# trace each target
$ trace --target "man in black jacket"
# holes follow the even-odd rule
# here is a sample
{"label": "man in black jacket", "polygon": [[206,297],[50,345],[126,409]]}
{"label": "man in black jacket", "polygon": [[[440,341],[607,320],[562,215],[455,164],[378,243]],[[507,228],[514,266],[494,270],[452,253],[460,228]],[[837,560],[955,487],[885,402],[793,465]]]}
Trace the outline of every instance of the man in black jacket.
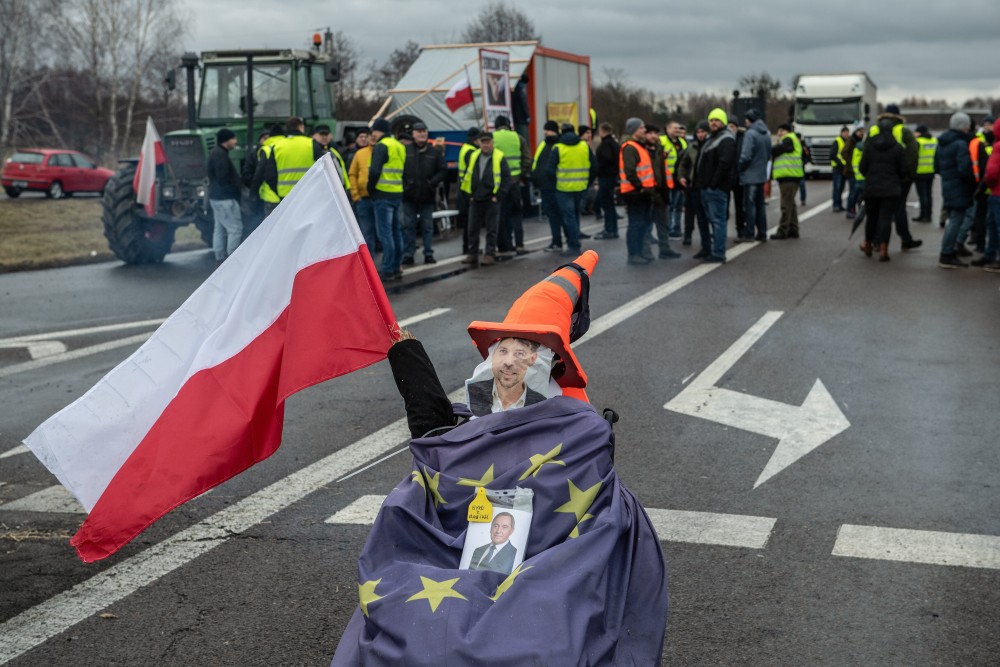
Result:
{"label": "man in black jacket", "polygon": [[710,135],[699,151],[695,171],[695,188],[700,188],[704,211],[713,232],[711,255],[703,259],[707,262],[724,263],[727,237],[727,214],[728,198],[736,161],[736,137],[727,126],[728,118],[725,112],[720,107],[711,111],[708,118]]}
{"label": "man in black jacket", "polygon": [[403,192],[402,215],[403,250],[402,265],[413,265],[416,246],[416,231],[419,223],[422,232],[424,261],[427,265],[436,263],[433,253],[432,244],[434,228],[433,216],[436,190],[446,177],[446,166],[443,152],[428,140],[428,128],[423,122],[417,121],[412,126],[413,143],[407,146],[403,174]]}
{"label": "man in black jacket", "polygon": [[619,157],[620,145],[613,135],[611,125],[605,121],[598,128],[600,142],[595,152],[596,156],[598,186],[597,203],[604,216],[604,230],[593,237],[598,240],[613,239],[619,238],[618,225],[618,216],[614,205],[615,191],[619,174]]}
{"label": "man in black jacket", "polygon": [[[493,136],[491,132],[485,132],[479,135],[480,148],[470,156],[469,166],[462,184],[462,190],[468,194],[470,199],[469,214],[468,255],[463,259],[463,263],[489,265],[495,263],[497,250],[497,238],[499,222],[499,202],[507,193],[510,183],[510,171],[506,161],[494,148]],[[479,233],[484,226],[486,231],[485,253],[480,261],[479,255]]]}
{"label": "man in black jacket", "polygon": [[544,136],[543,140],[536,149],[532,165],[532,180],[540,192],[542,212],[549,221],[552,238],[550,245],[544,248],[544,252],[562,252],[562,218],[556,199],[556,181],[548,174],[548,166],[552,149],[559,140],[559,126],[555,121],[549,120],[543,125]]}
{"label": "man in black jacket", "polygon": [[237,137],[229,128],[222,128],[216,135],[217,145],[211,152],[207,161],[208,195],[214,218],[213,249],[216,261],[221,262],[234,252],[242,240],[243,228],[240,205],[242,183],[239,175],[228,154],[237,144]]}

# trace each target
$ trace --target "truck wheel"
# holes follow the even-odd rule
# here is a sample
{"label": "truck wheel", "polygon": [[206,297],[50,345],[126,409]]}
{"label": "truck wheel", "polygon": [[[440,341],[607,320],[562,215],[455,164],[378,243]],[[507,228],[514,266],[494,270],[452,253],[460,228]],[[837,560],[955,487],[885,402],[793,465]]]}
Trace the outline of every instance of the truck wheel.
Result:
{"label": "truck wheel", "polygon": [[175,228],[169,225],[150,225],[138,214],[134,191],[132,185],[136,169],[136,164],[127,164],[107,182],[102,200],[102,220],[104,227],[104,234],[108,241],[110,248],[118,258],[127,264],[145,264],[161,262],[173,244]]}
{"label": "truck wheel", "polygon": [[16,187],[4,187],[6,193],[9,198],[17,198],[21,193],[21,189]]}

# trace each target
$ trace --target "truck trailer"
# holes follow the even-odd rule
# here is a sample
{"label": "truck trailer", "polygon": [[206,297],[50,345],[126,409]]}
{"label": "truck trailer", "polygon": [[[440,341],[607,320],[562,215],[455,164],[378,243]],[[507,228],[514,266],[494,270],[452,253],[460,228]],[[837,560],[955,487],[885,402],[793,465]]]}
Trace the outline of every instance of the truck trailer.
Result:
{"label": "truck trailer", "polygon": [[795,132],[799,134],[810,150],[812,162],[804,166],[806,177],[831,173],[831,159],[836,137],[845,126],[851,129],[858,124],[870,124],[876,105],[877,88],[866,73],[800,74],[795,78],[793,115]]}

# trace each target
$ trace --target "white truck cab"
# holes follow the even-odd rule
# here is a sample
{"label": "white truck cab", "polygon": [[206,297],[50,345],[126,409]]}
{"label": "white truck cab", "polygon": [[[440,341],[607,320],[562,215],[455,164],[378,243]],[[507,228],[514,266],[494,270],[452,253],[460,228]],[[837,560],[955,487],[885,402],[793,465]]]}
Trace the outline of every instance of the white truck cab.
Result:
{"label": "white truck cab", "polygon": [[794,92],[793,128],[810,150],[812,162],[804,165],[805,175],[831,174],[831,157],[836,138],[845,125],[851,130],[856,123],[871,124],[876,107],[877,88],[865,72],[834,74],[801,74],[796,77]]}

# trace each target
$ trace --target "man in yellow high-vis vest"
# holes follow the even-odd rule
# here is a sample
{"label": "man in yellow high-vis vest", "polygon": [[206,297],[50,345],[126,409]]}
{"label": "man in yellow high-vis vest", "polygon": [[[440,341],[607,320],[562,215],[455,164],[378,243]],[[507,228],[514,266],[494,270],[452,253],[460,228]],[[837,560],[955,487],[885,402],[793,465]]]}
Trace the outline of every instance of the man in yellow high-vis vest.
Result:
{"label": "man in yellow high-vis vest", "polygon": [[403,171],[405,160],[405,147],[391,133],[391,126],[385,118],[378,118],[372,123],[371,134],[374,142],[367,186],[374,207],[377,237],[382,246],[382,260],[380,276],[384,281],[398,280],[402,278],[401,264],[403,241],[399,210],[401,206],[403,193]]}
{"label": "man in yellow high-vis vest", "polygon": [[912,220],[915,222],[931,222],[931,217],[933,205],[932,194],[934,175],[934,158],[937,147],[937,141],[924,124],[916,127],[914,133],[919,146],[918,164],[914,181],[919,203],[919,215]]}
{"label": "man in yellow high-vis vest", "polygon": [[582,209],[583,199],[594,179],[596,173],[589,146],[580,140],[572,124],[563,124],[561,128],[562,132],[558,143],[553,147],[549,161],[548,172],[550,177],[554,177],[556,184],[556,198],[563,220],[564,230],[567,236],[567,248],[562,252],[562,256],[575,258],[581,253],[580,236],[580,213]]}
{"label": "man in yellow high-vis vest", "polygon": [[525,254],[523,234],[523,200],[522,185],[531,171],[532,155],[525,138],[511,129],[510,119],[501,115],[495,119],[494,143],[497,150],[503,154],[511,175],[511,185],[501,202],[498,238],[498,249],[502,254],[514,251],[518,254]]}

